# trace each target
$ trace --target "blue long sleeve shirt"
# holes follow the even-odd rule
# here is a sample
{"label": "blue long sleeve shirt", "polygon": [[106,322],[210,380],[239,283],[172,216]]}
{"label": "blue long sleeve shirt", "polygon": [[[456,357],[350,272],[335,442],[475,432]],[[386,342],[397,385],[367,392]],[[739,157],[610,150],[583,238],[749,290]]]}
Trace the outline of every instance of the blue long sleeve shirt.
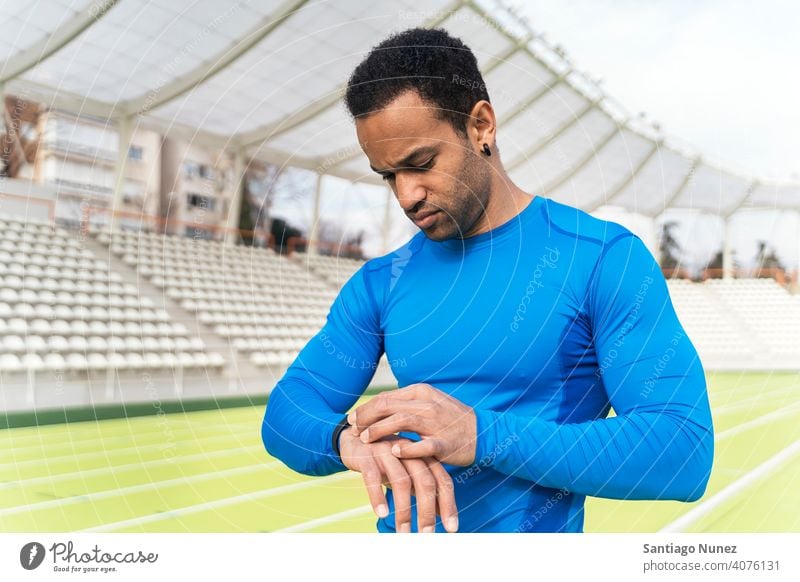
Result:
{"label": "blue long sleeve shirt", "polygon": [[[476,463],[469,467],[444,465],[453,478],[461,532],[582,532],[584,497],[694,501],[703,495],[710,474],[713,454],[713,431],[703,368],[695,349],[676,316],[661,269],[641,240],[622,226],[537,195],[517,216],[488,232],[464,239],[433,242],[421,232],[393,253],[366,262],[344,286],[330,309],[325,326],[308,342],[271,393],[262,426],[262,438],[268,452],[296,471],[310,475],[325,475],[347,470],[330,446],[334,426],[363,393],[372,378],[379,358],[385,353],[399,386],[425,382],[474,408],[477,419]],[[388,490],[389,516],[377,520],[378,532],[395,531],[392,491]],[[412,531],[416,531],[416,505],[412,506]],[[399,433],[418,441],[416,433]],[[435,530],[445,531],[439,519]]]}

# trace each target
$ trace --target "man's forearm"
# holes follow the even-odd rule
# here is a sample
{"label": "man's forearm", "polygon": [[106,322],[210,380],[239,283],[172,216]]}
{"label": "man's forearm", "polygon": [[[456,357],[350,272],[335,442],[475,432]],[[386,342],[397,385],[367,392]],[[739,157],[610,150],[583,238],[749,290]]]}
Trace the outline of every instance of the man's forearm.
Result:
{"label": "man's forearm", "polygon": [[304,474],[317,476],[333,474],[347,469],[332,447],[332,434],[343,414],[332,410],[322,398],[310,387],[295,379],[281,381],[271,393],[262,425],[262,439],[268,452],[294,470]]}
{"label": "man's forearm", "polygon": [[639,410],[629,415],[572,424],[565,424],[485,410],[476,410],[478,422],[477,446],[475,463],[512,475],[533,481],[542,486],[568,490],[578,494],[619,499],[665,499],[693,501],[702,496],[710,474],[713,451],[713,433],[709,423],[692,420],[689,411],[684,415],[679,407],[669,409]]}

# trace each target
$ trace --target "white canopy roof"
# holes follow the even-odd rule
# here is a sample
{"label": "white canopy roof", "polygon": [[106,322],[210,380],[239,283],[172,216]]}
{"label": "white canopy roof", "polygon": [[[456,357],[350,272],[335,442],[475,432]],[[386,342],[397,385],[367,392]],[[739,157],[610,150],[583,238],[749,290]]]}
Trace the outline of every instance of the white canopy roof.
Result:
{"label": "white canopy roof", "polygon": [[742,207],[800,209],[800,183],[780,183],[739,174],[708,161],[663,134],[649,122],[628,114],[585,75],[572,69],[566,57],[495,0],[431,0],[423,5],[407,0],[327,0],[243,0],[231,3],[214,0],[154,0],[146,4],[133,0],[42,0],[0,4],[0,84],[4,91],[80,114],[112,119],[130,116],[135,124],[204,144],[363,182],[381,183],[369,168],[341,99],[348,75],[370,49],[392,31],[417,26],[441,26],[462,39],[475,51],[499,119],[498,144],[505,164],[520,187],[591,211],[605,203],[654,217],[670,207],[699,209],[726,216]]}

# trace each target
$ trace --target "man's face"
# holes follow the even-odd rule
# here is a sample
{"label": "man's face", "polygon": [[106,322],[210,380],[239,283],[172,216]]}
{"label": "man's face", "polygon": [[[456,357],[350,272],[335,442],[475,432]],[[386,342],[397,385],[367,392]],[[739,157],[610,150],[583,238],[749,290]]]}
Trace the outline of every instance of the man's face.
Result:
{"label": "man's face", "polygon": [[405,213],[430,239],[439,241],[455,237],[464,238],[472,235],[485,210],[491,183],[491,169],[487,161],[475,154],[476,146],[453,128],[451,124],[437,117],[434,108],[421,100],[416,92],[410,90],[400,95],[385,108],[355,121],[359,142],[370,160],[371,167],[385,178],[391,187]]}

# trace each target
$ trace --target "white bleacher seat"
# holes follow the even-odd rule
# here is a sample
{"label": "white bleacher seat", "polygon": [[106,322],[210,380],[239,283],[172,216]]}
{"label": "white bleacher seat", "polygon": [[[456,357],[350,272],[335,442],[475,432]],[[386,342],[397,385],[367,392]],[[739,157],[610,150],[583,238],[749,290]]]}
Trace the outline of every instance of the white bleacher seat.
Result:
{"label": "white bleacher seat", "polygon": [[104,355],[100,353],[89,353],[87,356],[87,365],[89,369],[97,370],[106,369],[109,367],[108,361]]}
{"label": "white bleacher seat", "polygon": [[67,364],[65,358],[61,354],[57,353],[48,353],[44,355],[44,369],[53,371],[58,370],[62,370],[66,368]]}
{"label": "white bleacher seat", "polygon": [[119,370],[123,370],[127,368],[128,364],[126,357],[122,354],[115,352],[111,352],[106,355],[108,361],[108,365],[113,368]]}
{"label": "white bleacher seat", "polygon": [[37,371],[42,369],[45,367],[43,359],[37,354],[31,353],[27,353],[21,356],[20,360],[23,366],[27,370],[32,370]]}
{"label": "white bleacher seat", "polygon": [[83,354],[74,352],[68,354],[65,359],[66,363],[68,369],[76,371],[86,370],[88,367],[88,363],[86,358]]}
{"label": "white bleacher seat", "polygon": [[144,360],[140,352],[130,352],[125,354],[127,364],[128,368],[133,369],[142,369],[146,367]]}
{"label": "white bleacher seat", "polygon": [[88,342],[84,336],[80,335],[73,335],[68,338],[69,345],[69,349],[73,351],[80,352],[85,352],[88,348]]}
{"label": "white bleacher seat", "polygon": [[143,349],[143,345],[142,341],[138,336],[132,335],[124,338],[125,343],[127,351],[132,351],[141,352]]}
{"label": "white bleacher seat", "polygon": [[17,335],[6,335],[3,339],[3,348],[6,352],[15,353],[23,353],[25,350],[25,343],[23,338]]}
{"label": "white bleacher seat", "polygon": [[28,352],[46,353],[48,345],[46,341],[43,337],[36,335],[28,335],[25,339],[26,348]]}
{"label": "white bleacher seat", "polygon": [[176,356],[179,362],[180,366],[185,368],[189,368],[194,367],[195,361],[193,357],[190,353],[186,352],[179,352]]}
{"label": "white bleacher seat", "polygon": [[16,372],[24,370],[22,363],[16,355],[8,353],[0,355],[0,372]]}

